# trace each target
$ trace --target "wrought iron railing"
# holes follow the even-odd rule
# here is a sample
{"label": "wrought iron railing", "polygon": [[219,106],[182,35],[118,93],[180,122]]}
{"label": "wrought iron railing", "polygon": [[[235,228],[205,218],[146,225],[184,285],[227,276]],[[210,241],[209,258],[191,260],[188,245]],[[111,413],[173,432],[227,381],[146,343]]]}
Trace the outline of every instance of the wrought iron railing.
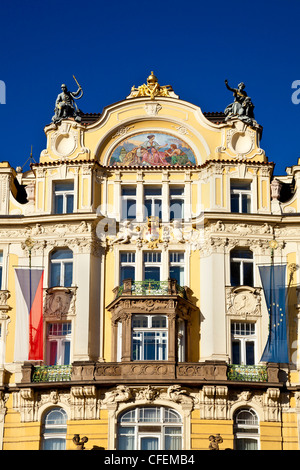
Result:
{"label": "wrought iron railing", "polygon": [[174,280],[161,281],[151,280],[139,281],[127,280],[120,286],[117,289],[116,297],[126,294],[135,295],[164,295],[177,294],[186,299],[186,290],[181,286]]}
{"label": "wrought iron railing", "polygon": [[228,380],[235,381],[241,381],[262,382],[268,382],[268,374],[266,366],[258,365],[233,365],[229,365],[227,373]]}
{"label": "wrought iron railing", "polygon": [[53,382],[70,381],[71,379],[72,365],[55,365],[53,366],[36,366],[33,371],[32,382]]}

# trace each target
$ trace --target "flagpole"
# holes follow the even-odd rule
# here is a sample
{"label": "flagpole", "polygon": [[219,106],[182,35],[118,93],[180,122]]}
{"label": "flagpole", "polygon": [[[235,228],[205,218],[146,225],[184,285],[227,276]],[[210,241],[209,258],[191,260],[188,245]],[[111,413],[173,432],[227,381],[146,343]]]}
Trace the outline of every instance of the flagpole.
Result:
{"label": "flagpole", "polygon": [[[31,252],[34,245],[34,242],[30,237],[25,240],[25,245],[27,246],[29,254],[29,295],[30,305],[29,303],[30,307],[32,303],[32,286],[31,267],[31,263],[32,261],[31,256]],[[32,325],[30,320],[29,325],[29,346],[30,348],[33,343],[33,340]]]}

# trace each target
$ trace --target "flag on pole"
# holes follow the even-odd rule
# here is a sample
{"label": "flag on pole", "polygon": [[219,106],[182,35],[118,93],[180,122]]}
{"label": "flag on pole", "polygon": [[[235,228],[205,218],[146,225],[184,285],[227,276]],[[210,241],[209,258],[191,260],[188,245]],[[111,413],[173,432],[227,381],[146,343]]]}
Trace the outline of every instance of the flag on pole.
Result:
{"label": "flag on pole", "polygon": [[43,360],[43,273],[43,269],[31,268],[15,268],[16,314],[15,349],[15,361],[39,360]]}
{"label": "flag on pole", "polygon": [[286,265],[274,265],[272,264],[267,266],[259,266],[259,270],[260,274],[266,302],[269,314],[269,334],[265,348],[262,356],[261,361],[283,363],[289,363],[288,350],[287,319],[286,312]]}

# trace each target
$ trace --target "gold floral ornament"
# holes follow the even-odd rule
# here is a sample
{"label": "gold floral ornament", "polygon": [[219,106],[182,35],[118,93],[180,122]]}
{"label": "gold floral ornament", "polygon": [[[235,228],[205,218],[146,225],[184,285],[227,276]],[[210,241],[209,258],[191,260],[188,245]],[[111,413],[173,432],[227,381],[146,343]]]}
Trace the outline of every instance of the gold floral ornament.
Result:
{"label": "gold floral ornament", "polygon": [[132,87],[130,95],[126,98],[145,97],[150,97],[150,99],[154,99],[156,97],[173,97],[178,98],[178,96],[174,93],[173,89],[170,85],[160,86],[158,82],[157,78],[152,70],[151,73],[147,79],[147,84],[142,85],[137,88],[134,86]]}

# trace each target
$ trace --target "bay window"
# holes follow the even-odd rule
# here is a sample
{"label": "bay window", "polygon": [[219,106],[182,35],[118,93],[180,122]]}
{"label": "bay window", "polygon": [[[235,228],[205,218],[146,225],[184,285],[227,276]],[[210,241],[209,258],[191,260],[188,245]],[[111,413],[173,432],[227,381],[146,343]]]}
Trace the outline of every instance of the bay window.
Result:
{"label": "bay window", "polygon": [[150,361],[157,360],[168,360],[168,332],[167,317],[162,315],[132,315],[132,360],[146,360]]}

